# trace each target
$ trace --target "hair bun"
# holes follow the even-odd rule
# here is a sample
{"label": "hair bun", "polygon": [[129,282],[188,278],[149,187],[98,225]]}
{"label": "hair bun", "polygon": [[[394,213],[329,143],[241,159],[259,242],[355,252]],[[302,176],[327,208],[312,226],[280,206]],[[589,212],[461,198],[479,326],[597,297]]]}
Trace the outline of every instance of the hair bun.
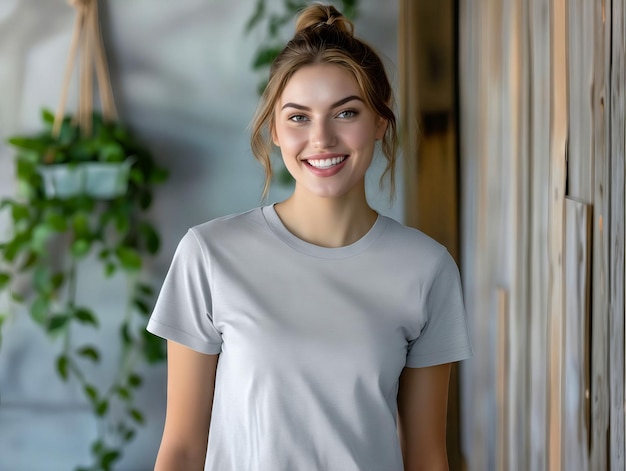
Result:
{"label": "hair bun", "polygon": [[333,6],[329,5],[313,4],[302,10],[297,19],[296,26],[296,33],[325,25],[332,26],[338,30],[351,36],[353,35],[354,28],[353,23]]}

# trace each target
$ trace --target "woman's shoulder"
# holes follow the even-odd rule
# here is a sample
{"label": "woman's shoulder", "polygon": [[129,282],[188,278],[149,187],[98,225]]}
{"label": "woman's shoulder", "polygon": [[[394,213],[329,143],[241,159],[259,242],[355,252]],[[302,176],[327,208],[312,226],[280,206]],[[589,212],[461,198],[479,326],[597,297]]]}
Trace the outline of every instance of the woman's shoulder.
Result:
{"label": "woman's shoulder", "polygon": [[447,250],[442,244],[418,229],[403,224],[392,218],[385,216],[381,216],[387,220],[387,234],[389,243],[399,244],[404,248],[423,250],[430,252],[439,252]]}
{"label": "woman's shoulder", "polygon": [[403,224],[392,218],[386,217],[387,221],[387,228],[383,244],[384,250],[388,253],[390,258],[409,265],[422,267],[428,271],[436,272],[442,264],[448,264],[452,258],[445,246],[420,230]]}
{"label": "woman's shoulder", "polygon": [[234,213],[217,217],[191,227],[189,231],[201,237],[210,236],[223,236],[229,233],[236,233],[243,229],[248,229],[252,226],[263,226],[264,220],[261,207],[257,207],[246,211],[238,213]]}

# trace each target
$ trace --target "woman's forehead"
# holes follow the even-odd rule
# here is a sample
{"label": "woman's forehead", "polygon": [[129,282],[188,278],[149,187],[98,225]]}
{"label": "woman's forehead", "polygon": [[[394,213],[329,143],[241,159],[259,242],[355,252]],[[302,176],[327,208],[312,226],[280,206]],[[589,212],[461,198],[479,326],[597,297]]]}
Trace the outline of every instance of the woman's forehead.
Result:
{"label": "woman's forehead", "polygon": [[296,71],[287,82],[279,98],[277,105],[282,108],[285,103],[292,102],[305,105],[308,103],[312,105],[329,105],[350,96],[356,97],[363,100],[358,84],[351,72],[342,67],[332,64],[323,63],[304,66]]}

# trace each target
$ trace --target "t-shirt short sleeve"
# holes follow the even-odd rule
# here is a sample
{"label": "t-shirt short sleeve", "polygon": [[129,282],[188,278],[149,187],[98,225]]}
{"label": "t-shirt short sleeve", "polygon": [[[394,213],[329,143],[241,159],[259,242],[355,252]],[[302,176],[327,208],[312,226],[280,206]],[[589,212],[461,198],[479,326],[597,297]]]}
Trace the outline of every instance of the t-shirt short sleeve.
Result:
{"label": "t-shirt short sleeve", "polygon": [[444,251],[435,276],[427,295],[425,304],[426,321],[418,337],[409,344],[406,366],[411,367],[425,367],[463,360],[472,357],[472,352],[467,327],[459,272],[455,262],[448,252]]}
{"label": "t-shirt short sleeve", "polygon": [[193,229],[190,229],[180,242],[177,248],[159,295],[153,312],[148,323],[147,330],[160,337],[177,342],[201,353],[212,354],[221,353],[221,335],[213,323],[211,293],[209,278],[210,268],[208,259]]}

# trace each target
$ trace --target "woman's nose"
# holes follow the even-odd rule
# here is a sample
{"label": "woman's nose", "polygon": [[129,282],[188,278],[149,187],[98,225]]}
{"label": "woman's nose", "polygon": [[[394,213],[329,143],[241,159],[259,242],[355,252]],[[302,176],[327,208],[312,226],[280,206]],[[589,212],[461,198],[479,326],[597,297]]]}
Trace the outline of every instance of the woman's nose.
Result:
{"label": "woman's nose", "polygon": [[311,134],[310,138],[312,146],[317,149],[326,149],[336,145],[336,137],[332,124],[325,120],[321,120],[316,122],[311,128]]}

